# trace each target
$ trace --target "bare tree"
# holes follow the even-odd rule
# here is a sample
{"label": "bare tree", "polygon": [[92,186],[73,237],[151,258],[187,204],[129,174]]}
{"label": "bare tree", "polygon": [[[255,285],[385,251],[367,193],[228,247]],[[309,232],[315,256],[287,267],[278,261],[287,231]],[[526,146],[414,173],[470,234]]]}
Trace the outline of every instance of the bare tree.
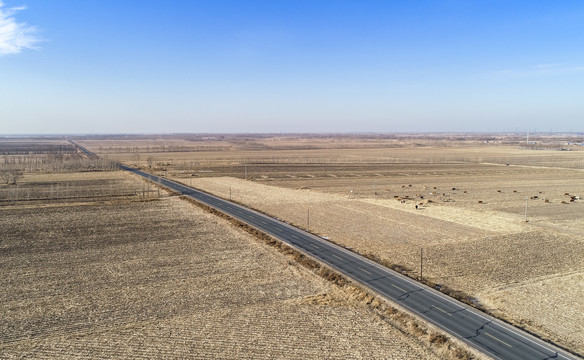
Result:
{"label": "bare tree", "polygon": [[9,185],[14,185],[22,178],[23,174],[22,170],[19,169],[14,167],[9,168],[7,167],[3,167],[0,171],[0,176],[5,183]]}
{"label": "bare tree", "polygon": [[5,168],[1,168],[0,171],[0,178],[2,178],[3,182],[7,184],[10,184],[10,178],[11,178],[10,174],[9,169]]}

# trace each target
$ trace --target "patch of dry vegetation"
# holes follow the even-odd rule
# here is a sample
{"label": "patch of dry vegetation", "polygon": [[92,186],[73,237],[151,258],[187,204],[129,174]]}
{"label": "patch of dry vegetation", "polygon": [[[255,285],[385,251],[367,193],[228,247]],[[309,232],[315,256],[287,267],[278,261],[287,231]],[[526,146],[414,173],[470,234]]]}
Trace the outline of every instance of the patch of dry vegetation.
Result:
{"label": "patch of dry vegetation", "polygon": [[[400,323],[420,329],[423,342],[407,334],[380,313],[371,311],[372,299],[355,288],[337,287],[320,277],[338,276],[322,268],[319,275],[294,264],[310,262],[282,248],[283,256],[222,220],[175,197],[145,202],[139,197],[128,197],[110,201],[88,196],[81,202],[52,200],[49,205],[19,201],[0,208],[0,286],[3,290],[0,294],[0,352],[3,358],[197,358],[206,357],[229,358],[436,358],[468,355],[410,319]],[[85,181],[97,191],[100,183],[107,193],[111,180],[124,182],[118,172],[57,175],[45,180],[61,183]],[[434,343],[433,353],[424,345],[425,341]],[[396,317],[397,310],[385,308]],[[43,184],[39,178],[32,183]]]}
{"label": "patch of dry vegetation", "polygon": [[86,202],[123,200],[133,198],[151,198],[159,195],[158,188],[153,185],[143,182],[135,182],[122,172],[101,172],[94,172],[27,174],[23,175],[15,185],[0,185],[0,206],[46,205],[51,204],[60,204],[64,202]]}
{"label": "patch of dry vegetation", "polygon": [[[323,166],[341,164],[345,166],[385,164],[451,164],[486,163],[573,168],[584,169],[584,162],[579,152],[583,147],[569,144],[584,142],[583,136],[553,136],[534,138],[529,146],[524,143],[524,137],[501,135],[396,134],[362,135],[304,135],[187,135],[113,138],[103,139],[79,138],[77,142],[95,152],[104,156],[136,166],[147,166],[147,158],[152,159],[154,167],[194,173],[217,174],[221,176],[244,176],[244,165],[248,165],[254,172],[251,176],[261,176],[276,165],[301,166],[309,164]],[[565,148],[572,151],[557,151]]]}
{"label": "patch of dry vegetation", "polygon": [[[425,248],[425,278],[451,291],[459,290],[471,302],[478,301],[491,312],[570,349],[584,352],[584,340],[580,333],[570,330],[581,326],[584,321],[581,316],[564,316],[571,313],[563,306],[573,306],[581,315],[584,311],[580,304],[569,302],[560,306],[553,299],[557,296],[552,287],[533,299],[546,314],[519,312],[512,291],[506,301],[492,294],[500,289],[520,288],[529,283],[584,273],[584,245],[580,234],[584,230],[582,173],[583,165],[578,146],[569,151],[559,151],[551,145],[529,147],[506,144],[487,144],[469,139],[460,142],[414,139],[399,143],[401,139],[343,140],[335,146],[332,141],[316,139],[311,149],[305,147],[311,140],[302,140],[294,145],[294,139],[257,139],[256,144],[221,140],[224,145],[231,144],[230,152],[209,148],[205,151],[141,154],[138,162],[121,153],[111,155],[226,198],[231,197],[235,200],[303,227],[307,227],[307,210],[310,209],[310,229],[358,252],[368,255],[382,263],[404,269],[413,277],[419,276],[419,250]],[[571,299],[582,297],[584,288],[576,283]],[[565,327],[557,326],[559,319],[570,325]],[[528,209],[525,222],[526,198]],[[153,168],[148,167],[147,156]]]}
{"label": "patch of dry vegetation", "polygon": [[[568,233],[562,233],[538,226],[536,222],[524,223],[519,215],[490,211],[497,215],[490,217],[488,212],[468,212],[481,222],[465,222],[455,216],[448,222],[447,206],[434,217],[429,206],[422,210],[415,210],[411,204],[402,204],[393,200],[358,200],[314,191],[287,189],[231,178],[201,178],[191,180],[194,186],[226,197],[230,188],[233,199],[303,227],[307,226],[307,209],[310,209],[310,229],[318,234],[330,236],[331,240],[361,253],[366,254],[386,265],[398,264],[409,270],[411,277],[419,276],[419,249],[424,247],[425,261],[424,276],[446,288],[460,290],[481,302],[492,312],[543,336],[576,349],[580,347],[583,339],[568,328],[555,325],[560,318],[575,328],[584,322],[582,316],[565,316],[571,313],[551,301],[557,297],[556,291],[543,291],[531,301],[541,303],[548,315],[544,317],[537,313],[518,313],[505,305],[516,301],[512,297],[504,304],[486,298],[497,288],[519,286],[525,282],[584,271],[584,243],[581,237]],[[565,301],[571,308],[580,309],[579,295]],[[542,320],[535,326],[535,319],[545,319],[552,322],[548,328]],[[480,219],[482,215],[492,225],[487,227]],[[572,291],[582,294],[581,284]],[[459,208],[453,212],[458,216],[462,213]]]}
{"label": "patch of dry vegetation", "polygon": [[[445,335],[442,331],[429,324],[422,322],[414,316],[410,315],[408,311],[400,307],[401,311],[395,308],[396,304],[373,294],[360,284],[350,279],[275,238],[240,221],[216,210],[208,206],[195,201],[185,196],[184,199],[209,212],[227,220],[289,257],[295,264],[299,264],[331,283],[341,288],[354,300],[370,309],[381,319],[387,321],[402,332],[430,345],[433,351],[446,358],[461,359],[481,359],[485,356],[470,348],[459,340]],[[302,300],[312,304],[324,304],[336,306],[342,305],[337,299],[326,293],[306,298]]]}
{"label": "patch of dry vegetation", "polygon": [[[584,228],[584,200],[582,146],[568,145],[574,142],[582,143],[582,138],[539,137],[527,146],[522,137],[496,136],[422,137],[366,138],[351,139],[346,137],[283,139],[273,135],[238,142],[230,138],[210,139],[229,147],[229,152],[205,147],[205,141],[199,143],[201,150],[170,153],[155,152],[136,155],[113,151],[109,156],[149,169],[226,198],[231,197],[235,200],[303,227],[307,227],[307,210],[310,209],[310,229],[356,251],[403,270],[413,277],[419,276],[419,250],[424,247],[424,277],[444,288],[457,290],[473,301],[478,301],[491,312],[574,351],[584,352],[583,332],[573,330],[582,328],[584,309],[578,300],[584,296],[583,283],[571,282],[570,294],[556,302],[558,286],[566,279],[577,279],[584,271],[584,243],[581,235]],[[534,283],[542,284],[539,294],[528,299],[520,294],[529,293]]]}

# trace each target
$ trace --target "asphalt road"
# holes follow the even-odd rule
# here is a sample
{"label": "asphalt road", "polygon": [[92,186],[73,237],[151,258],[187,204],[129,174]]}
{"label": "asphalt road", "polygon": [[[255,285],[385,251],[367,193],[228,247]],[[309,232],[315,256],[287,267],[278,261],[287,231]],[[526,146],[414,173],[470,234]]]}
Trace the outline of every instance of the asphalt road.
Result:
{"label": "asphalt road", "polygon": [[79,145],[73,141],[72,140],[68,140],[69,143],[73,145],[87,155],[88,157],[93,158],[99,158],[97,157],[99,156],[94,153]]}
{"label": "asphalt road", "polygon": [[577,359],[577,358],[512,326],[508,325],[394,271],[381,266],[359,255],[276,219],[178,183],[162,178],[122,165],[120,168],[144,177],[214,208],[246,223],[289,244],[362,284],[376,293],[387,298],[400,305],[481,351],[496,359]]}

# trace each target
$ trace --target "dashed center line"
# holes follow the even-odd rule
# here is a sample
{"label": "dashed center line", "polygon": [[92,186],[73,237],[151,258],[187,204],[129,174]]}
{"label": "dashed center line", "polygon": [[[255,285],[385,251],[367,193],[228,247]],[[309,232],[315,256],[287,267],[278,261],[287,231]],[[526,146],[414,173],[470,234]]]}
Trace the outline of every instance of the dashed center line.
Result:
{"label": "dashed center line", "polygon": [[319,249],[321,248],[316,245],[312,243],[310,243],[310,245],[318,249]]}
{"label": "dashed center line", "polygon": [[486,335],[503,344],[511,348],[512,347],[511,345],[496,337],[487,332],[485,332]]}
{"label": "dashed center line", "polygon": [[334,254],[332,254],[332,256],[338,258],[336,259],[344,260],[344,259]]}
{"label": "dashed center line", "polygon": [[448,316],[452,316],[453,315],[448,312],[434,305],[432,305],[432,307],[448,315]]}
{"label": "dashed center line", "polygon": [[291,235],[293,238],[298,239],[300,238],[295,235]]}
{"label": "dashed center line", "polygon": [[406,290],[394,284],[391,284],[392,286],[404,292],[408,292]]}
{"label": "dashed center line", "polygon": [[372,274],[372,273],[360,267],[359,268],[360,270],[370,275]]}

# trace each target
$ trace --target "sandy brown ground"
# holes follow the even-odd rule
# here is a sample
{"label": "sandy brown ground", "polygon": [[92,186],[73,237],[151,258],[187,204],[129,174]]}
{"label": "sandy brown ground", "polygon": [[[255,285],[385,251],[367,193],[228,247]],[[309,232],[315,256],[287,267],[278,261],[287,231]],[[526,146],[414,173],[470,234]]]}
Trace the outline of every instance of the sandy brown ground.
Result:
{"label": "sandy brown ground", "polygon": [[220,219],[176,198],[142,202],[135,200],[92,201],[43,204],[9,204],[0,208],[0,304],[0,353],[2,358],[236,358],[364,358],[431,359],[438,358],[420,344],[389,325],[342,291],[304,268],[291,264],[288,259]]}
{"label": "sandy brown ground", "polygon": [[159,191],[153,186],[132,180],[124,172],[81,172],[77,173],[38,173],[28,174],[18,181],[17,185],[0,184],[0,206],[27,205],[45,205],[53,203],[95,201],[108,201],[116,199],[157,196]]}
{"label": "sandy brown ground", "polygon": [[[578,281],[584,273],[583,202],[561,203],[569,198],[565,193],[584,194],[580,172],[573,170],[556,170],[483,165],[474,169],[476,176],[446,174],[429,179],[424,172],[399,179],[388,177],[375,177],[378,195],[374,195],[373,178],[320,178],[258,179],[254,182],[231,178],[177,178],[188,184],[228,198],[230,188],[232,198],[306,228],[310,210],[310,230],[363,253],[369,253],[396,264],[404,265],[418,273],[420,248],[424,248],[426,277],[472,295],[495,313],[570,348],[584,351],[584,308],[580,300],[584,295],[584,286]],[[525,197],[539,196],[528,201],[528,223],[524,222]],[[393,196],[399,196],[405,203],[396,200]],[[422,204],[417,211],[414,204]],[[425,194],[424,199],[415,196]]]}
{"label": "sandy brown ground", "polygon": [[[273,137],[197,139],[196,148],[175,148],[175,152],[148,147],[149,141],[117,143],[89,140],[82,143],[97,151],[100,145],[107,156],[168,176],[227,198],[230,193],[234,199],[306,228],[309,209],[311,230],[357,251],[375,255],[384,261],[409,267],[413,276],[419,275],[420,248],[424,248],[424,275],[434,281],[468,293],[494,313],[579,353],[584,353],[584,284],[580,280],[584,270],[584,162],[582,146],[565,145],[572,140],[553,137],[533,139],[536,143],[528,144],[522,138],[470,136],[452,137],[421,136],[375,137]],[[160,139],[158,144],[187,145],[193,141]],[[580,198],[571,203],[572,195]],[[582,142],[581,136],[574,141]]]}

